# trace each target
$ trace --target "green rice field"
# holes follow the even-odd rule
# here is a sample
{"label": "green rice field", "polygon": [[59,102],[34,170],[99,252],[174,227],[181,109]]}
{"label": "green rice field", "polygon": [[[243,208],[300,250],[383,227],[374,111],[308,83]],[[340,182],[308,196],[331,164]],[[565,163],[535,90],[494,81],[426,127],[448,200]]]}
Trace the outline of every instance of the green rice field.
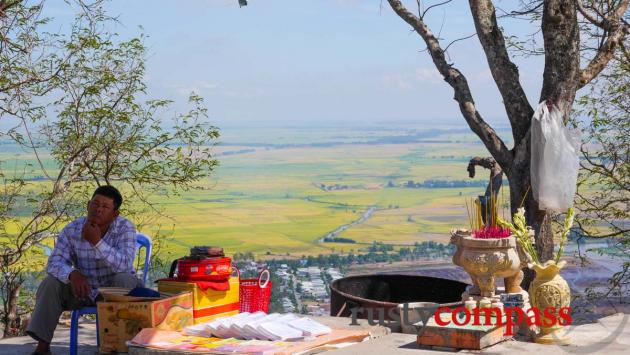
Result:
{"label": "green rice field", "polygon": [[[383,129],[376,127],[357,130],[336,128],[282,129],[225,129],[214,151],[220,164],[212,176],[198,184],[201,189],[187,191],[175,196],[153,198],[170,218],[163,218],[144,228],[143,232],[151,235],[158,229],[169,238],[167,249],[176,255],[186,254],[189,247],[196,245],[216,245],[224,247],[228,253],[252,251],[257,255],[310,255],[338,251],[358,250],[375,241],[404,245],[427,240],[448,242],[450,228],[468,226],[465,199],[484,193],[483,182],[487,181],[488,172],[479,168],[475,180],[469,179],[466,169],[469,159],[476,155],[487,156],[484,146],[462,127],[448,128],[407,127]],[[376,208],[369,218],[341,232],[338,237],[354,239],[357,244],[339,243],[319,243],[319,239],[341,226],[358,220],[369,207]],[[478,181],[476,187],[410,188],[403,186],[411,180],[419,184],[428,180],[453,181]],[[32,154],[4,148],[0,154],[4,171],[12,164],[35,163]],[[44,155],[45,165],[54,168],[54,164]]]}

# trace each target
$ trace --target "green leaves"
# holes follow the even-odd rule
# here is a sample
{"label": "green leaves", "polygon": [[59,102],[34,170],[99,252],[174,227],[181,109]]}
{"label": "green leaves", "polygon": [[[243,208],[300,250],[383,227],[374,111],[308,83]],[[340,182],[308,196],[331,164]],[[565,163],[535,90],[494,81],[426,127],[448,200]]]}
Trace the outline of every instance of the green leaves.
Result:
{"label": "green leaves", "polygon": [[580,98],[577,113],[587,119],[582,123],[583,137],[581,168],[578,183],[576,205],[580,212],[578,223],[587,235],[596,236],[619,237],[623,240],[628,240],[630,229],[625,221],[630,220],[630,64],[621,52],[590,86],[590,91]]}
{"label": "green leaves", "polygon": [[533,244],[531,235],[530,234],[531,229],[527,228],[525,217],[525,209],[521,206],[513,216],[513,224],[499,217],[497,223],[504,228],[508,228],[515,237],[517,242],[521,248],[532,260],[535,264],[540,264],[540,260]]}
{"label": "green leaves", "polygon": [[558,264],[563,253],[565,243],[568,237],[568,235],[573,225],[575,214],[574,208],[570,207],[566,214],[562,232],[561,234],[561,238],[558,251],[555,260],[557,265]]}
{"label": "green leaves", "polygon": [[[0,14],[0,119],[10,118],[15,124],[0,136],[9,138],[33,157],[31,161],[20,159],[11,173],[4,174],[0,165],[0,276],[0,285],[4,291],[8,276],[18,277],[11,287],[20,287],[24,271],[41,270],[43,257],[33,257],[40,251],[37,246],[44,242],[70,219],[82,214],[95,185],[114,184],[122,190],[126,200],[122,211],[141,228],[143,224],[161,225],[156,216],[162,216],[160,207],[152,202],[152,195],[175,193],[179,190],[193,188],[198,181],[210,175],[218,163],[212,156],[211,148],[219,134],[218,129],[210,124],[207,110],[201,97],[192,93],[189,100],[190,110],[180,114],[172,114],[169,100],[146,98],[145,70],[146,50],[142,35],[126,40],[106,30],[111,20],[101,8],[101,1],[80,4],[78,14],[67,33],[48,33],[40,27],[49,21],[42,12],[44,2],[33,6],[23,1]],[[155,236],[154,262],[159,249],[159,231]],[[5,297],[5,306],[12,301]]]}
{"label": "green leaves", "polygon": [[[173,114],[170,100],[147,99],[145,79],[146,51],[143,34],[128,40],[106,30],[112,22],[97,2],[78,7],[79,12],[67,33],[48,33],[40,27],[47,22],[40,6],[16,5],[4,14],[8,20],[0,23],[0,120],[7,115],[19,123],[0,135],[8,137],[30,153],[36,155],[37,162],[33,165],[25,164],[11,176],[17,176],[24,185],[28,198],[8,201],[7,206],[20,208],[6,210],[10,218],[19,210],[20,217],[31,216],[33,220],[24,222],[22,231],[12,234],[11,243],[21,252],[33,244],[27,240],[39,241],[41,228],[53,230],[62,224],[61,220],[83,213],[84,204],[96,185],[115,184],[128,195],[124,213],[135,216],[158,211],[159,207],[151,202],[151,196],[193,188],[198,181],[210,175],[218,163],[213,157],[211,149],[220,132],[211,123],[202,98],[194,93],[189,98],[189,109],[182,113]],[[28,175],[42,178],[46,182],[34,182],[24,176]],[[50,152],[50,159],[44,162],[38,157]]]}
{"label": "green leaves", "polygon": [[219,134],[217,128],[211,125],[201,97],[192,93],[189,99],[191,109],[187,112],[173,116],[168,115],[172,101],[166,100],[139,100],[145,93],[144,75],[146,50],[141,37],[125,41],[117,41],[116,35],[91,36],[90,48],[69,62],[68,69],[59,73],[66,90],[54,104],[58,111],[57,119],[50,124],[47,134],[52,144],[53,156],[60,166],[72,167],[72,176],[89,180],[96,185],[110,183],[130,187],[134,192],[134,199],[147,204],[152,193],[161,193],[164,186],[177,190],[191,188],[197,181],[208,176],[218,163],[213,159],[210,149]]}
{"label": "green leaves", "polygon": [[[519,245],[525,253],[527,253],[535,264],[540,264],[540,260],[532,241],[531,233],[531,229],[526,226],[525,213],[525,209],[521,207],[517,209],[517,211],[513,216],[513,222],[511,223],[500,218],[498,219],[498,223],[501,227],[508,228],[515,237]],[[565,219],[563,229],[561,235],[561,239],[558,252],[557,252],[555,260],[556,264],[560,261],[560,257],[562,256],[565,242],[572,227],[575,215],[574,207],[568,209]]]}

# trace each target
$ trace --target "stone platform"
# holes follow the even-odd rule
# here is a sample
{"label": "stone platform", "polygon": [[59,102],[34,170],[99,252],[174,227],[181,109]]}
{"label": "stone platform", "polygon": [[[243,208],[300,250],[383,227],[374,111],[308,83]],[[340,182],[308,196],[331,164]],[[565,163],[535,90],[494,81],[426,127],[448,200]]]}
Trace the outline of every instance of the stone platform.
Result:
{"label": "stone platform", "polygon": [[[543,354],[552,353],[557,354],[568,353],[577,354],[604,353],[608,355],[617,354],[627,354],[630,347],[630,314],[618,314],[600,319],[597,323],[588,324],[572,327],[569,332],[572,338],[572,344],[567,346],[543,345],[534,343],[517,338],[513,340],[500,343],[484,350],[483,352],[499,354]],[[430,354],[449,353],[456,352],[451,349],[436,349],[420,348],[416,343],[416,336],[410,334],[392,333],[386,328],[377,326],[372,328],[374,334],[371,340],[341,349],[327,351],[326,354],[335,355],[343,355],[358,354],[363,355]],[[0,354],[28,354],[33,351],[36,342],[29,337],[19,337],[0,340]],[[97,354],[95,327],[93,323],[83,321],[80,330],[79,341],[79,354]],[[57,331],[53,343],[53,354],[68,354],[69,328],[60,326]],[[322,317],[313,318],[336,327],[349,327],[350,320],[346,318]],[[130,354],[140,355],[169,354],[163,351],[158,352],[139,348],[132,348]],[[477,353],[480,351],[459,351],[459,353]],[[365,321],[361,321],[361,327],[369,327]],[[180,352],[173,354],[181,355],[186,353]]]}
{"label": "stone platform", "polygon": [[604,353],[608,355],[617,354],[627,354],[630,347],[630,314],[618,314],[598,320],[600,322],[573,327],[569,332],[572,339],[572,344],[567,346],[545,345],[537,344],[518,337],[512,340],[503,342],[480,351],[468,351],[464,350],[421,348],[416,344],[416,335],[393,333],[383,337],[351,346],[347,348],[326,352],[327,355],[343,355],[358,354],[391,355],[432,354],[465,353],[514,354],[595,354]]}
{"label": "stone platform", "polygon": [[[28,336],[4,339],[0,339],[0,354],[5,355],[27,355],[34,351],[37,342]],[[81,320],[79,328],[79,345],[78,354],[98,354],[96,335],[96,328],[95,321],[85,320]],[[69,354],[70,327],[60,324],[57,328],[51,345],[53,354],[58,355]]]}

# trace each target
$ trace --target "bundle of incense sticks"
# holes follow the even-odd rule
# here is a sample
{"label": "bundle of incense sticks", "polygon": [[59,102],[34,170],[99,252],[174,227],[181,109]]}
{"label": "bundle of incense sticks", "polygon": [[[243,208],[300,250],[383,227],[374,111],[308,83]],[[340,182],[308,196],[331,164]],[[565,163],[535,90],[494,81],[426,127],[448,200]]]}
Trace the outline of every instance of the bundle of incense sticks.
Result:
{"label": "bundle of incense sticks", "polygon": [[[470,203],[466,199],[466,206],[472,237],[483,239],[498,238],[506,238],[511,234],[509,229],[499,226],[497,222],[498,218],[498,207],[499,205],[497,196],[492,193],[487,203],[483,204],[482,203],[479,197],[470,199]],[[502,203],[501,202],[502,207],[506,206]]]}

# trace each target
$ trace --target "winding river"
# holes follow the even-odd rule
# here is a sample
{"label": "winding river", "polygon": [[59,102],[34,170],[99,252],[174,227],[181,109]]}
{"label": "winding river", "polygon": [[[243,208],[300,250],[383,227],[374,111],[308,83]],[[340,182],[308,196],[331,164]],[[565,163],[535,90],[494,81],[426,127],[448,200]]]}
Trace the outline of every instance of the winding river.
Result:
{"label": "winding river", "polygon": [[348,224],[343,225],[330,232],[326,235],[319,239],[318,242],[321,243],[325,242],[325,239],[330,238],[334,238],[338,236],[342,232],[355,225],[360,224],[367,220],[372,214],[377,209],[376,206],[370,206],[363,214],[360,218]]}

